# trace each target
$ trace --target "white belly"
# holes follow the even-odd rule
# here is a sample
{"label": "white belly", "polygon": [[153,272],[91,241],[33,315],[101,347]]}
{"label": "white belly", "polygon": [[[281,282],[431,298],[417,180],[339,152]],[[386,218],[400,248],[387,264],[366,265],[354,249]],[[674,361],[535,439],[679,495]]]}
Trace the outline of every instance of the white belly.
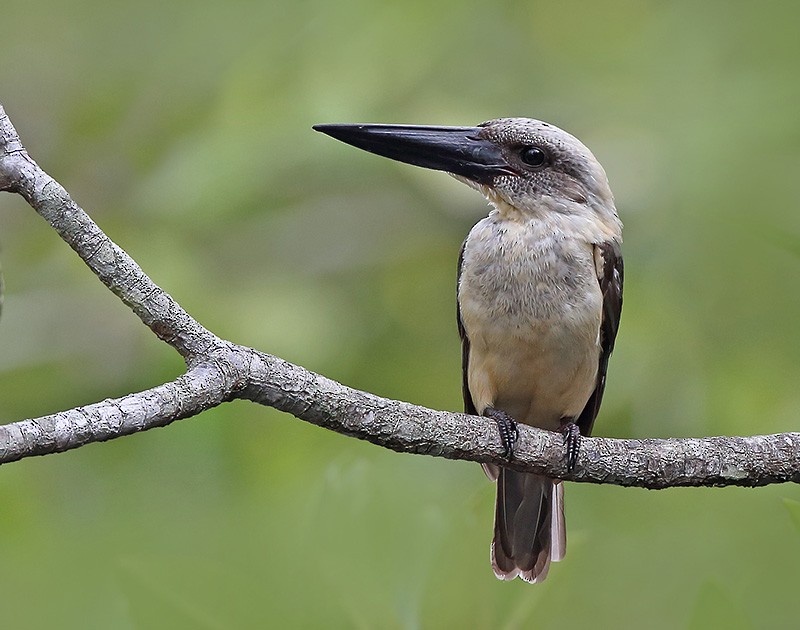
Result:
{"label": "white belly", "polygon": [[490,217],[477,224],[470,233],[465,248],[459,285],[459,302],[462,320],[470,345],[468,382],[473,401],[479,414],[488,406],[504,410],[518,421],[548,429],[558,429],[561,418],[579,415],[595,387],[600,349],[599,332],[602,315],[602,298],[595,270],[592,244],[581,240],[565,238],[543,225],[494,220]]}

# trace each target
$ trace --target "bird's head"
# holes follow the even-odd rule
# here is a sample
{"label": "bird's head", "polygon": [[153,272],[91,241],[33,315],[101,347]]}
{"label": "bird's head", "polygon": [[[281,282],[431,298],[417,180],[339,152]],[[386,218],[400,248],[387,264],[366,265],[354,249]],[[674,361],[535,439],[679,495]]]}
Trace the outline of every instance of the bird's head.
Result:
{"label": "bird's head", "polygon": [[390,158],[422,167],[444,171],[480,191],[498,208],[510,207],[526,215],[535,214],[544,208],[567,214],[607,214],[615,216],[613,197],[603,168],[588,149],[572,135],[550,124],[527,118],[501,118],[485,122],[475,127],[447,127],[371,124],[344,124],[316,125],[315,129],[356,147]]}

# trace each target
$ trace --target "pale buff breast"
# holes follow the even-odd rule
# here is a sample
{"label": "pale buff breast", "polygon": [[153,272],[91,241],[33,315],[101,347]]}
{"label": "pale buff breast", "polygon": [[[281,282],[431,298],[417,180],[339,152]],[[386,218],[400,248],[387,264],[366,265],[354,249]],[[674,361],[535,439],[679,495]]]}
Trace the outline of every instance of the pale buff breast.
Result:
{"label": "pale buff breast", "polygon": [[583,238],[570,236],[543,221],[510,221],[491,215],[477,224],[470,233],[465,248],[459,287],[459,301],[462,319],[470,344],[468,384],[478,412],[489,406],[502,409],[521,422],[551,429],[558,429],[560,418],[579,415],[594,388],[599,358],[599,331],[602,315],[602,300],[594,264],[592,244]]}

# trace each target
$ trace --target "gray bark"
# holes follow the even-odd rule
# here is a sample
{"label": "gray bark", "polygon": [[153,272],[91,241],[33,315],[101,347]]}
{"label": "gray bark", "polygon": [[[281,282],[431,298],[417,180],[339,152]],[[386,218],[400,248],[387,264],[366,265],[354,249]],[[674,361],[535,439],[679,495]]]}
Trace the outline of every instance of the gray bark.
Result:
{"label": "gray bark", "polygon": [[7,115],[0,105],[0,190],[20,194],[84,261],[94,274],[156,334],[184,357],[188,370],[174,381],[140,392],[45,416],[0,426],[0,464],[32,456],[59,452],[161,426],[192,416],[237,397],[282,410],[310,423],[397,451],[481,462],[491,462],[567,480],[655,488],[679,486],[755,486],[800,480],[800,433],[744,437],[626,440],[584,437],[575,471],[566,471],[562,436],[523,425],[512,461],[503,460],[503,448],[493,421],[479,417],[433,410],[356,390],[265,353],[221,339],[195,321],[173,298],[154,283],[125,251],[111,241],[56,181],[44,172],[28,155]]}

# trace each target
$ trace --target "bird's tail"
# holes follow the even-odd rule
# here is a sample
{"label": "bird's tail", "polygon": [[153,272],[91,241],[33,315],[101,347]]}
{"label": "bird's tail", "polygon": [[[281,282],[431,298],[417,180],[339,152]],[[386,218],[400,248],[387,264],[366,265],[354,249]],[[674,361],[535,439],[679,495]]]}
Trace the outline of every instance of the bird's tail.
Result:
{"label": "bird's tail", "polygon": [[492,569],[499,579],[510,580],[518,576],[525,581],[532,583],[542,582],[547,575],[551,561],[559,561],[564,557],[566,545],[563,492],[563,484],[543,476],[501,468],[497,481],[497,493],[494,537],[491,548]]}

